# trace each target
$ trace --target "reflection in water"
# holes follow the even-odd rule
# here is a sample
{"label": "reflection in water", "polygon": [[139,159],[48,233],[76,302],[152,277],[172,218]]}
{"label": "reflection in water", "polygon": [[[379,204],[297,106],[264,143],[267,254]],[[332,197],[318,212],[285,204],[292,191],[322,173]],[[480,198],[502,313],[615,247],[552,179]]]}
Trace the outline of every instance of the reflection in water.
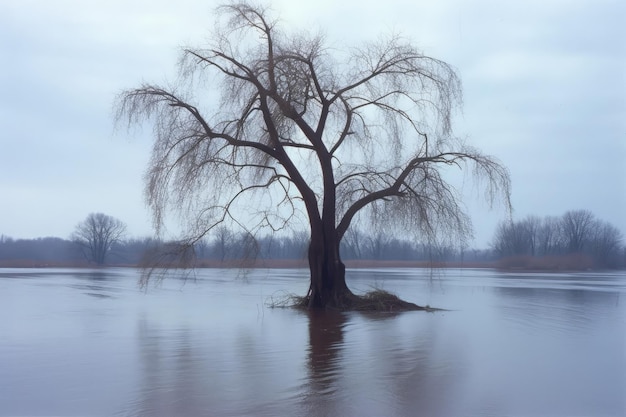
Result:
{"label": "reflection in water", "polygon": [[335,311],[313,311],[307,313],[308,317],[309,342],[308,355],[308,367],[309,373],[308,392],[303,395],[303,403],[304,409],[315,415],[339,415],[336,409],[338,400],[342,397],[337,378],[341,371],[340,355],[344,341],[344,330],[347,320],[347,314]]}
{"label": "reflection in water", "polygon": [[443,340],[437,336],[441,323],[436,315],[420,312],[411,312],[403,314],[369,313],[309,312],[308,380],[302,397],[303,416],[375,416],[386,415],[409,416],[417,415],[440,416],[450,415],[459,405],[458,389],[464,378],[465,356],[457,343]]}
{"label": "reflection in water", "polygon": [[498,298],[502,301],[499,306],[502,314],[502,318],[524,328],[532,330],[546,329],[559,332],[579,332],[583,330],[590,330],[597,325],[597,321],[619,307],[620,297],[619,293],[600,290],[593,288],[587,290],[579,289],[555,287],[549,289],[541,288],[497,287]]}
{"label": "reflection in water", "polygon": [[91,297],[104,299],[114,297],[113,293],[116,292],[115,285],[114,285],[118,278],[117,274],[113,270],[107,269],[88,269],[84,270],[81,270],[73,275],[78,279],[78,283],[72,285],[72,287],[81,290],[87,295]]}
{"label": "reflection in water", "polygon": [[93,281],[104,281],[108,279],[112,278],[115,276],[109,270],[101,269],[94,269],[96,270],[91,270],[87,272],[82,276],[87,279]]}
{"label": "reflection in water", "polygon": [[333,384],[336,380],[339,364],[339,354],[343,344],[344,327],[347,320],[346,313],[331,311],[314,311],[308,313],[309,319],[308,330],[309,328],[309,364],[310,376],[317,394],[327,395],[334,394]]}
{"label": "reflection in water", "polygon": [[201,357],[195,353],[191,342],[189,329],[182,329],[170,335],[170,340],[165,339],[159,330],[151,326],[146,318],[139,319],[137,332],[141,371],[139,383],[139,397],[132,406],[130,415],[137,416],[184,416],[201,415],[207,408],[207,404],[203,402],[198,390],[203,390],[203,379],[198,377],[198,368],[203,366]]}
{"label": "reflection in water", "polygon": [[[490,271],[447,271],[434,286],[428,275],[410,270],[390,270],[384,287],[411,299],[456,310],[436,313],[410,312],[398,315],[320,312],[304,313],[287,309],[262,309],[264,298],[280,290],[306,291],[305,271],[250,271],[247,281],[235,280],[236,272],[200,270],[197,280],[182,287],[177,280],[165,280],[162,287],[143,292],[136,288],[137,271],[120,269],[104,271],[0,271],[0,322],[0,415],[232,416],[517,416],[626,415],[626,311],[623,299],[626,289],[623,275],[513,276]],[[354,287],[381,283],[381,271],[359,271]],[[110,294],[110,298],[95,299],[84,294]]]}

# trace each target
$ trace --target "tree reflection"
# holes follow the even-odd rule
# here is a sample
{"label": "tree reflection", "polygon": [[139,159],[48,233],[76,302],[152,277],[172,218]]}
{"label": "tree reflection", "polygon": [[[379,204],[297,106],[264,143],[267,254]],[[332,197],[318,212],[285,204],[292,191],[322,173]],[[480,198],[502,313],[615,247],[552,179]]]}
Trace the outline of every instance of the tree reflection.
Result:
{"label": "tree reflection", "polygon": [[[459,399],[459,385],[463,380],[464,358],[462,344],[457,338],[441,340],[438,333],[443,317],[424,313],[393,315],[370,315],[326,311],[298,312],[281,311],[271,317],[273,321],[285,320],[280,327],[265,322],[248,326],[234,320],[227,325],[214,327],[210,334],[220,334],[219,338],[207,337],[206,332],[213,327],[203,327],[200,333],[195,325],[170,326],[140,316],[136,333],[139,353],[138,386],[135,399],[128,406],[126,415],[228,415],[265,416],[276,415],[309,416],[414,415],[416,410],[431,416],[453,415],[464,398]],[[301,332],[294,331],[299,324]]]}
{"label": "tree reflection", "polygon": [[184,327],[172,331],[168,331],[152,326],[145,317],[141,317],[138,323],[137,333],[140,351],[141,369],[139,377],[139,387],[135,401],[129,406],[128,415],[137,416],[184,416],[201,415],[204,410],[210,409],[210,396],[200,394],[206,391],[206,385],[211,379],[206,377],[200,370],[205,363],[204,358],[193,349],[192,337],[190,329]]}
{"label": "tree reflection", "polygon": [[305,398],[305,406],[317,415],[332,415],[337,406],[338,394],[338,377],[341,373],[341,353],[344,342],[344,329],[347,319],[346,313],[333,311],[308,311],[309,347],[308,351],[309,391]]}
{"label": "tree reflection", "polygon": [[114,273],[106,270],[86,270],[88,271],[73,272],[71,276],[77,279],[69,285],[72,287],[85,292],[87,295],[98,298],[112,298],[112,292],[116,291],[115,287],[110,283],[117,278]]}
{"label": "tree reflection", "polygon": [[456,401],[459,385],[464,377],[462,370],[464,358],[460,344],[453,343],[442,346],[437,343],[438,320],[434,320],[433,316],[394,314],[340,313],[319,311],[308,313],[309,321],[308,381],[307,392],[303,401],[305,411],[302,415],[313,416],[350,415],[422,415],[441,416],[450,415],[460,404]]}
{"label": "tree reflection", "polygon": [[346,321],[346,316],[344,313],[328,311],[311,311],[309,314],[309,367],[312,379],[322,389],[318,392],[325,392],[332,387],[333,383],[336,378],[339,362],[338,358],[344,337],[344,328]]}
{"label": "tree reflection", "polygon": [[560,283],[555,281],[548,288],[498,287],[494,290],[506,301],[499,305],[505,319],[514,321],[519,325],[534,330],[545,329],[576,333],[582,330],[592,328],[598,321],[605,317],[610,316],[619,304],[619,293],[605,291],[602,285],[597,285],[565,281]]}

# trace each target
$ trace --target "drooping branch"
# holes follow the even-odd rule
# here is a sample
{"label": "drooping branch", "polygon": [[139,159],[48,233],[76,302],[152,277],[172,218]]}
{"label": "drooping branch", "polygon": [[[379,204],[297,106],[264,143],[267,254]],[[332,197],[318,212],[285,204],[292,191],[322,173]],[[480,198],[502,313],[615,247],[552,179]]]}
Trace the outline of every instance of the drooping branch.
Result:
{"label": "drooping branch", "polygon": [[[461,164],[473,163],[477,175],[487,177],[488,181],[487,194],[492,202],[495,197],[495,187],[506,189],[510,188],[510,179],[506,169],[495,161],[476,152],[447,152],[425,157],[414,157],[398,174],[386,173],[356,173],[343,179],[342,181],[356,177],[362,178],[375,174],[379,179],[383,174],[390,181],[387,186],[374,191],[362,189],[364,195],[355,201],[346,211],[337,227],[338,236],[343,237],[354,217],[357,213],[370,204],[393,197],[399,200],[413,201],[414,206],[420,208],[422,202],[429,199],[429,195],[418,190],[417,186],[427,185],[426,190],[434,195],[453,197],[451,188],[441,179],[437,165],[453,165],[461,168]],[[456,198],[445,198],[439,203],[443,206],[448,205]],[[424,211],[422,218],[424,224],[428,225],[428,211]],[[422,174],[410,178],[415,173]],[[436,182],[431,176],[435,174]],[[433,185],[437,186],[434,190],[431,186]]]}
{"label": "drooping branch", "polygon": [[227,20],[218,20],[212,42],[203,48],[187,48],[182,51],[179,82],[173,89],[150,85],[123,92],[119,101],[119,117],[130,124],[152,119],[155,139],[146,180],[146,195],[158,229],[166,212],[174,208],[189,226],[189,242],[227,222],[240,225],[250,232],[266,227],[272,232],[295,220],[296,214],[305,213],[310,227],[327,240],[318,246],[338,262],[338,245],[358,213],[368,213],[369,220],[380,220],[379,213],[399,223],[409,221],[414,230],[434,236],[437,224],[465,236],[470,228],[456,189],[447,181],[443,173],[448,167],[473,168],[475,177],[486,179],[485,192],[491,201],[498,191],[508,205],[510,188],[508,173],[496,160],[464,145],[452,132],[451,122],[454,111],[461,103],[461,81],[449,64],[426,55],[409,42],[396,36],[347,51],[346,55],[335,54],[333,49],[325,49],[321,36],[284,34],[278,30],[278,22],[269,19],[266,9],[242,2],[225,5],[218,10]]}

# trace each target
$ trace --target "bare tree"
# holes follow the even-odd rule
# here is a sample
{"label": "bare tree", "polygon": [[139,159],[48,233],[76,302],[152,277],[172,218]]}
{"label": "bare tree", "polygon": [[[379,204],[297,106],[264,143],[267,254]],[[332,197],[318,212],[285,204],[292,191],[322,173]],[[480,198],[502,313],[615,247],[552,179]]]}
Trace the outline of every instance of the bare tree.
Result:
{"label": "bare tree", "polygon": [[216,236],[214,240],[214,245],[220,261],[224,261],[228,253],[232,250],[232,246],[235,239],[235,237],[230,229],[222,225],[216,229]]}
{"label": "bare tree", "polygon": [[392,239],[388,234],[381,231],[377,231],[368,235],[364,241],[365,250],[368,258],[372,259],[376,259],[380,260],[385,258],[385,250],[389,245]]}
{"label": "bare tree", "polygon": [[103,265],[112,246],[122,240],[126,232],[126,225],[121,221],[111,216],[106,215],[102,213],[90,213],[86,219],[77,225],[71,239],[82,247],[83,252],[87,259],[99,265]]}
{"label": "bare tree", "polygon": [[577,253],[582,252],[591,237],[593,230],[593,226],[595,222],[594,216],[589,210],[573,210],[565,213],[561,220],[562,224],[561,226],[565,245],[568,253]]}
{"label": "bare tree", "polygon": [[[118,119],[132,124],[153,118],[155,139],[145,190],[158,230],[168,209],[174,208],[189,222],[184,238],[190,245],[222,223],[234,223],[254,233],[262,229],[278,230],[304,220],[311,230],[308,257],[310,270],[309,307],[349,307],[356,299],[345,283],[345,267],[340,256],[339,245],[356,215],[361,219],[419,233],[422,240],[441,233],[463,239],[471,235],[471,224],[460,203],[458,191],[444,177],[448,168],[471,168],[471,172],[484,180],[485,192],[491,202],[500,195],[509,206],[509,172],[493,158],[485,155],[452,135],[451,116],[461,101],[461,82],[452,67],[443,61],[427,56],[406,40],[396,36],[341,51],[325,47],[321,36],[283,33],[264,8],[238,3],[221,6],[212,44],[205,48],[184,48],[181,54],[179,83],[169,87],[147,84],[120,94]],[[222,96],[214,94],[217,86]]]}
{"label": "bare tree", "polygon": [[532,255],[534,241],[531,232],[532,228],[528,227],[533,223],[526,221],[506,221],[502,222],[498,225],[492,246],[495,252],[501,256]]}
{"label": "bare tree", "polygon": [[589,250],[593,256],[598,266],[607,267],[615,267],[619,265],[619,254],[623,237],[621,231],[611,224],[600,220],[596,220],[593,225],[589,238]]}
{"label": "bare tree", "polygon": [[554,216],[550,216],[543,218],[537,232],[538,246],[537,255],[553,255],[562,251],[563,242],[561,222],[559,218]]}
{"label": "bare tree", "polygon": [[538,253],[539,239],[539,235],[541,227],[542,222],[540,218],[536,216],[529,216],[524,219],[522,223],[526,233],[529,247],[529,252],[532,256],[536,256]]}
{"label": "bare tree", "polygon": [[[516,222],[512,221],[500,223],[494,237],[493,248],[500,257],[519,255],[539,256],[556,255],[569,255],[573,254],[584,255],[581,259],[592,259],[595,267],[620,267],[620,253],[623,236],[619,229],[607,222],[597,219],[589,210],[574,210],[566,212],[562,217],[546,217],[542,219],[535,216],[530,216],[523,220]],[[574,259],[570,256],[562,256],[561,260]]]}
{"label": "bare tree", "polygon": [[363,232],[359,230],[355,227],[350,227],[346,232],[344,236],[342,249],[344,254],[347,254],[347,258],[353,258],[360,259],[364,257],[365,236]]}

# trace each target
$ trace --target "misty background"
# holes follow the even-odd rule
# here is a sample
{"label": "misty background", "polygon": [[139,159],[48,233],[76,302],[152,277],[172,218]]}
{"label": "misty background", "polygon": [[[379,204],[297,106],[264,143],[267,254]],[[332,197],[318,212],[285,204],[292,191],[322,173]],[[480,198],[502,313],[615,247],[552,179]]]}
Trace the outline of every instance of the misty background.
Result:
{"label": "misty background", "polygon": [[[530,1],[522,3],[448,0],[434,3],[358,1],[302,3],[275,1],[270,4],[287,28],[325,32],[330,45],[352,45],[376,38],[381,33],[397,32],[414,41],[427,54],[446,61],[458,70],[464,84],[464,109],[454,120],[455,133],[486,153],[494,155],[510,169],[513,187],[514,220],[531,215],[558,216],[571,209],[585,209],[622,230],[626,230],[626,51],[626,4],[620,1]],[[113,129],[113,103],[119,92],[145,81],[162,82],[175,77],[178,48],[183,45],[201,46],[209,36],[216,1],[185,0],[174,3],[163,1],[8,1],[0,3],[0,161],[0,234],[16,238],[69,237],[77,223],[91,212],[103,212],[125,221],[131,236],[151,236],[150,214],[144,204],[142,178],[150,155],[150,128],[131,132]],[[496,207],[491,212],[472,184],[457,180],[475,227],[474,247],[489,247],[499,222],[506,218],[506,210]],[[178,224],[171,222],[171,236],[176,234]]]}

